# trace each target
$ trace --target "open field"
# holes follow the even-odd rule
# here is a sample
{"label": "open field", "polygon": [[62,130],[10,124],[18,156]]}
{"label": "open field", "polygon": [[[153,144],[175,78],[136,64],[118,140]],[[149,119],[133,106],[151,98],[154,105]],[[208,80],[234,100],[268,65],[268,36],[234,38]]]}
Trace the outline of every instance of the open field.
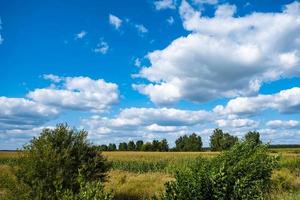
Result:
{"label": "open field", "polygon": [[[189,165],[199,156],[210,158],[219,154],[218,152],[126,152],[128,151],[121,152],[118,151],[114,152],[102,152],[112,164],[112,169],[108,175],[108,180],[105,185],[107,190],[113,190],[116,194],[116,199],[120,200],[125,199],[135,200],[142,199],[149,199],[151,196],[156,195],[163,191],[164,185],[167,181],[172,180],[173,172]],[[299,149],[271,149],[270,152],[273,155],[281,155],[280,164],[278,169],[274,170],[272,178],[276,188],[270,197],[273,199],[280,199],[293,200],[300,199],[300,153]],[[9,172],[9,165],[13,165],[13,163],[17,158],[17,152],[0,152],[0,179],[7,175],[12,175]]]}

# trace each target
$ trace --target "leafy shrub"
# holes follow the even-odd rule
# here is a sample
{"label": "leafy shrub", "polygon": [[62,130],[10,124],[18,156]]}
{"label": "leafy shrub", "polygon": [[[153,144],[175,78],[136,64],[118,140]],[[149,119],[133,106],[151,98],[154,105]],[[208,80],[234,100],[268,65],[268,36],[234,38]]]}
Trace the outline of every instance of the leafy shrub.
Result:
{"label": "leafy shrub", "polygon": [[162,196],[163,200],[223,200],[233,200],[238,199],[242,200],[263,199],[264,195],[270,188],[272,169],[277,165],[277,159],[268,155],[267,152],[267,147],[262,145],[257,145],[252,142],[247,141],[235,144],[229,151],[225,152],[213,159],[199,159],[194,166],[186,170],[178,171],[175,178],[177,180],[167,183],[165,192]]}
{"label": "leafy shrub", "polygon": [[21,153],[17,168],[17,177],[20,182],[24,183],[30,187],[32,199],[41,199],[45,200],[49,199],[54,200],[59,199],[60,192],[69,191],[75,194],[79,192],[82,187],[78,181],[79,171],[81,172],[83,181],[104,181],[106,173],[109,168],[109,166],[105,159],[87,140],[87,132],[74,130],[63,124],[59,124],[55,129],[44,129],[39,137],[34,139],[27,145],[26,145]]}

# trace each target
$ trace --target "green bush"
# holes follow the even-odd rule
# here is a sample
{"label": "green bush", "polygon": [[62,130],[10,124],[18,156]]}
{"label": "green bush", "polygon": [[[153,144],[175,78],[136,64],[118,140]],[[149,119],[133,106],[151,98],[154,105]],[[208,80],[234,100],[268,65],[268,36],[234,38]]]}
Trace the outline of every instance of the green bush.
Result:
{"label": "green bush", "polygon": [[263,199],[265,194],[269,191],[271,183],[271,176],[272,170],[277,164],[277,158],[267,155],[267,147],[263,145],[257,145],[252,142],[247,141],[235,144],[229,151],[225,152],[213,159],[198,159],[195,165],[186,170],[178,171],[175,177],[175,181],[172,181],[166,184],[166,192],[161,196],[162,200],[222,200],[240,200]]}
{"label": "green bush", "polygon": [[78,181],[79,171],[81,172],[83,181],[104,181],[109,165],[106,160],[87,140],[87,132],[83,130],[79,131],[70,128],[66,125],[60,124],[54,129],[44,129],[39,137],[34,139],[27,145],[25,145],[21,153],[21,157],[18,163],[17,170],[17,177],[19,181],[28,185],[31,190],[31,195],[32,199],[54,200],[59,199],[60,192],[70,191],[76,195],[80,190],[80,184]]}

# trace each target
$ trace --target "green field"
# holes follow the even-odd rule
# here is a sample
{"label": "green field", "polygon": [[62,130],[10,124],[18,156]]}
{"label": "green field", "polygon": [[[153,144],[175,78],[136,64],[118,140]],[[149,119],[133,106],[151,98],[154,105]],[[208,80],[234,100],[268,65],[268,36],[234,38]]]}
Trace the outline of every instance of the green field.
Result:
{"label": "green field", "polygon": [[[173,179],[173,175],[175,171],[188,166],[199,156],[208,157],[212,157],[219,154],[216,152],[121,152],[118,151],[114,152],[102,152],[112,164],[112,170],[109,172],[107,181],[105,185],[107,190],[113,190],[116,194],[116,199],[128,199],[132,200],[139,199],[149,199],[150,197],[163,191],[165,182]],[[279,169],[274,170],[272,178],[274,187],[274,189],[270,199],[288,199],[293,200],[300,199],[300,149],[292,148],[288,149],[270,149],[270,154],[276,155],[277,154],[281,156]],[[12,165],[17,158],[17,153],[13,152],[0,152],[0,188],[3,188],[5,177],[12,176],[10,165]],[[0,189],[0,197],[5,194],[5,190]]]}

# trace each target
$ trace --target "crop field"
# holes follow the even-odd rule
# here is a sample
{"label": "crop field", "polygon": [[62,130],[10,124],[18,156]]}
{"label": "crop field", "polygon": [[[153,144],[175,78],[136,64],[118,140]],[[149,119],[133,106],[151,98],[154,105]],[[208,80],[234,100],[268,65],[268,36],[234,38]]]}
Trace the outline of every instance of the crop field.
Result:
{"label": "crop field", "polygon": [[[219,154],[218,152],[130,152],[126,151],[124,152],[117,151],[113,152],[102,152],[111,163],[112,169],[109,173],[105,186],[106,190],[115,192],[115,198],[124,200],[128,199],[133,200],[142,200],[151,198],[151,197],[160,193],[164,190],[164,184],[173,179],[175,172],[184,168],[192,164],[197,157],[203,157],[210,158]],[[280,165],[277,169],[273,171],[272,179],[274,187],[275,188],[270,198],[273,199],[278,199],[295,200],[300,199],[300,149],[294,149],[269,149],[271,155],[280,155]],[[0,199],[3,192],[1,189],[1,184],[5,184],[5,177],[12,176],[10,167],[16,160],[19,155],[15,152],[0,152]]]}

